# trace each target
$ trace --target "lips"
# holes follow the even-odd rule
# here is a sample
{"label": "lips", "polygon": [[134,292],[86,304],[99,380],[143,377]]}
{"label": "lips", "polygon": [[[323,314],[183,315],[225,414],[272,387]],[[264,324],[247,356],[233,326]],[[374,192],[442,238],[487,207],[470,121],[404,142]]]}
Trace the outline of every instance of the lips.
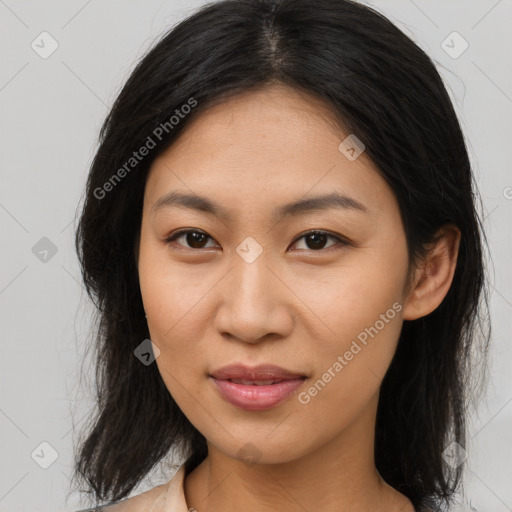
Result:
{"label": "lips", "polygon": [[259,411],[274,407],[282,403],[301,386],[306,378],[303,374],[290,371],[274,365],[262,365],[252,368],[242,365],[229,365],[211,373],[210,377],[221,396],[228,402],[240,408],[250,411]]}
{"label": "lips", "polygon": [[291,380],[305,377],[305,375],[287,370],[278,366],[268,364],[254,367],[249,367],[239,364],[226,366],[211,373],[211,376],[220,380],[230,380],[239,384],[266,385],[287,380]]}
{"label": "lips", "polygon": [[[266,380],[259,380],[261,381],[255,380],[233,379],[228,379],[229,381],[237,384],[250,385],[258,385],[256,386],[271,385],[280,382],[282,382],[282,380],[278,380],[274,379]],[[288,379],[283,379],[283,380],[287,380]]]}

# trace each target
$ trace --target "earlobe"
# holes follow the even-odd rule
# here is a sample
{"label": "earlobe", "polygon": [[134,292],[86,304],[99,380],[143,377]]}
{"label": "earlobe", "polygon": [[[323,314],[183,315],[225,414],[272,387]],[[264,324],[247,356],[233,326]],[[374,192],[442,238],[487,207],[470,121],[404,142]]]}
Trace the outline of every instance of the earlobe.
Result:
{"label": "earlobe", "polygon": [[459,228],[452,224],[446,224],[436,233],[436,242],[427,246],[427,252],[421,264],[415,270],[413,284],[406,299],[403,314],[404,320],[413,320],[427,315],[433,311],[440,305],[450,288],[455,271],[461,235]]}

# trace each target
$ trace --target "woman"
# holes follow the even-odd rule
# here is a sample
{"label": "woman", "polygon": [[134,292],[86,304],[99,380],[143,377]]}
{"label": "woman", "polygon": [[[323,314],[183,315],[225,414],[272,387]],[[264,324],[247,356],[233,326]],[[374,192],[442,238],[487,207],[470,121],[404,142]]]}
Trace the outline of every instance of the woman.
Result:
{"label": "woman", "polygon": [[[476,191],[461,128],[439,74],[425,53],[380,13],[348,0],[226,0],[207,5],[174,28],[142,59],[123,88],[101,130],[101,142],[88,177],[86,198],[76,238],[84,282],[100,313],[97,346],[98,415],[77,454],[76,475],[85,481],[104,511],[230,511],[234,510],[405,511],[443,510],[451,503],[459,486],[463,465],[469,355],[477,335],[481,299],[485,297],[481,224],[474,204]],[[128,494],[171,449],[183,462],[169,482],[126,500]]]}

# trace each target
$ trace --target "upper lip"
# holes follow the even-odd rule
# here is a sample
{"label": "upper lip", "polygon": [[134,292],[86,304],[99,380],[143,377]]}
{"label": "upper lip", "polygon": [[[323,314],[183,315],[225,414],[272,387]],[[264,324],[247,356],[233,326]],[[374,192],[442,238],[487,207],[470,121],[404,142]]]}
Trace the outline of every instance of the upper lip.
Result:
{"label": "upper lip", "polygon": [[279,380],[289,380],[306,377],[303,374],[287,370],[278,366],[269,364],[264,364],[253,367],[249,367],[242,364],[233,364],[231,365],[225,366],[211,373],[210,375],[215,378],[221,380],[239,379],[251,381],[270,380],[274,379]]}

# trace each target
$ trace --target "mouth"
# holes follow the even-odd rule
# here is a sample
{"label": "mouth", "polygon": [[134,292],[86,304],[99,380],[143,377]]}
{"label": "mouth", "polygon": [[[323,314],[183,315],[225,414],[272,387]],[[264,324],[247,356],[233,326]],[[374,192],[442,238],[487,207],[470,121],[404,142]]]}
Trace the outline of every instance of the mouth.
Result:
{"label": "mouth", "polygon": [[303,383],[307,377],[303,373],[290,371],[274,365],[261,365],[253,368],[238,364],[239,365],[229,365],[211,373],[209,377],[222,397],[229,403],[245,410],[256,411],[268,409],[278,406],[288,399]]}
{"label": "mouth", "polygon": [[269,364],[264,364],[252,367],[241,364],[231,364],[214,371],[209,376],[220,380],[243,381],[238,383],[242,383],[257,384],[263,382],[273,383],[288,380],[306,377],[303,373],[291,371],[275,365]]}
{"label": "mouth", "polygon": [[292,380],[293,379],[289,379],[273,380],[274,379],[266,380],[253,380],[233,379],[226,379],[230,382],[232,382],[236,384],[248,385],[259,386],[265,386],[272,385],[277,383],[284,382],[288,380]]}

